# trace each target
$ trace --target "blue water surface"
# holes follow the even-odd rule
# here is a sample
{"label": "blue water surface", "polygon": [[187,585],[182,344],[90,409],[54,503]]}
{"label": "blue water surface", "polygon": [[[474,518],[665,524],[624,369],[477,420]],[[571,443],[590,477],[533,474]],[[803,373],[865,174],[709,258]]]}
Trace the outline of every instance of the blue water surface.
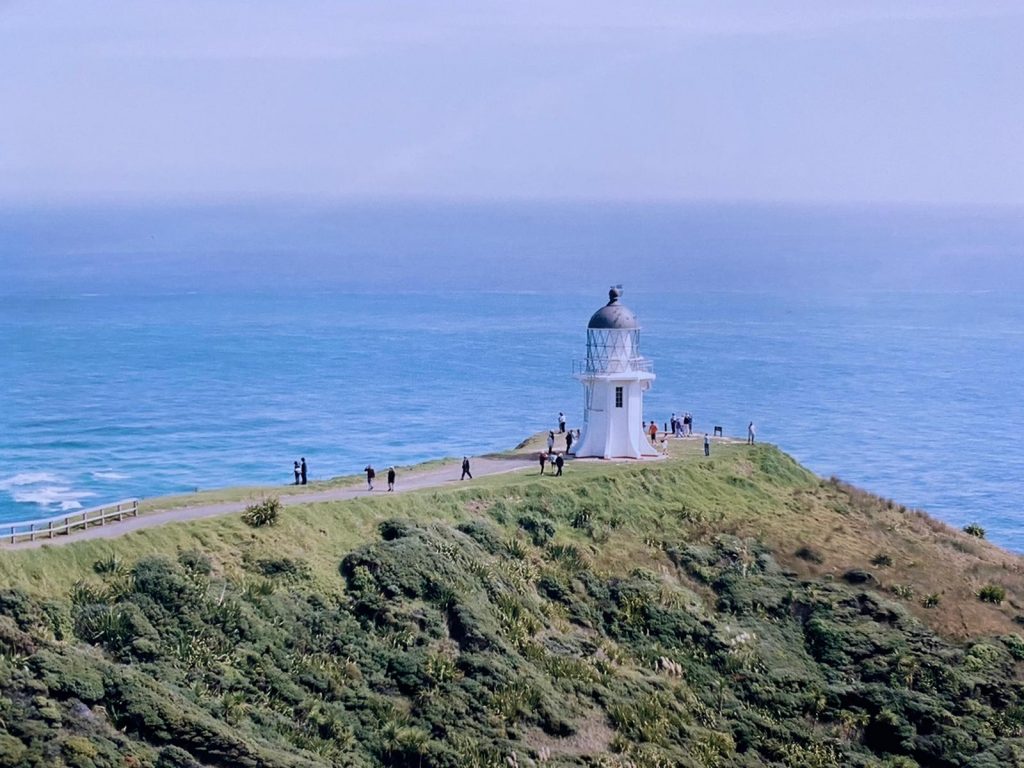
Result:
{"label": "blue water surface", "polygon": [[[7,296],[0,307],[0,520],[34,518],[130,496],[149,496],[238,484],[290,482],[292,462],[305,455],[313,479],[357,472],[369,462],[383,466],[506,448],[536,431],[552,427],[561,409],[580,422],[583,392],[571,375],[571,361],[585,354],[585,323],[604,297],[572,294],[430,293],[360,294],[220,291],[207,294]],[[648,417],[665,423],[672,411],[693,411],[698,432],[722,424],[728,433],[743,435],[749,419],[757,422],[759,438],[776,443],[823,476],[834,475],[958,525],[978,521],[996,542],[1023,551],[1024,455],[1019,433],[1024,427],[1024,301],[1013,293],[786,295],[720,293],[626,294],[625,301],[641,317],[643,352],[653,359],[658,377],[646,399]]]}

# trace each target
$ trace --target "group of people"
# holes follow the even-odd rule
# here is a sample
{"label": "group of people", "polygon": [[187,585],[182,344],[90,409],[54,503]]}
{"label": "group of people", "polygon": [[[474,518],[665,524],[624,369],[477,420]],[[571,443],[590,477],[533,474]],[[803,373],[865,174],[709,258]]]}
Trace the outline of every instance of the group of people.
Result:
{"label": "group of people", "polygon": [[[673,413],[670,422],[670,433],[675,437],[681,437],[692,436],[693,420],[691,413],[687,412],[680,417]],[[645,421],[643,425],[644,434],[649,435],[652,444],[658,446],[657,439],[658,430],[656,422],[652,420],[649,424]],[[750,420],[747,431],[747,445],[754,445],[756,438],[756,428],[754,422]],[[703,443],[705,457],[710,455],[711,444],[709,435],[705,432]],[[667,434],[662,438],[660,446],[663,453],[667,451]],[[721,434],[721,427],[715,427],[716,436]]]}
{"label": "group of people", "polygon": [[[554,476],[562,476],[565,458],[562,452],[556,452],[554,447],[556,439],[554,430],[548,432],[546,443],[546,450],[539,453],[538,457],[540,468],[540,474],[544,474],[546,466],[550,464],[555,469]],[[565,445],[565,454],[571,452],[572,446],[578,434],[575,430],[567,429],[567,419],[564,412],[559,412],[557,416],[559,433],[564,435]]]}
{"label": "group of people", "polygon": [[[368,491],[374,491],[373,482],[376,476],[376,472],[372,465],[367,465],[364,469],[366,476],[368,488]],[[390,466],[388,470],[387,475],[388,491],[393,492],[395,487],[396,477],[396,471],[394,466]]]}
{"label": "group of people", "polygon": [[540,474],[544,474],[546,465],[550,463],[556,470],[553,476],[561,476],[565,460],[561,453],[556,453],[553,458],[551,453],[541,451],[539,455]]}
{"label": "group of people", "polygon": [[[572,446],[576,438],[577,432],[574,430],[565,431],[563,428],[562,432],[565,436],[565,452],[567,453],[571,452]],[[546,442],[547,451],[548,455],[554,453],[554,447],[556,439],[554,431],[549,431]]]}
{"label": "group of people", "polygon": [[[294,485],[307,485],[307,465],[304,457],[299,461],[294,462]],[[374,481],[376,477],[376,471],[372,464],[368,464],[363,471],[365,473],[368,491],[374,491]],[[388,492],[393,492],[395,488],[397,473],[394,466],[390,466],[387,471],[387,478]],[[472,478],[469,457],[463,457],[462,464],[462,475],[460,479]]]}
{"label": "group of people", "polygon": [[[368,491],[374,491],[373,483],[376,477],[376,471],[372,465],[368,465],[363,469],[366,477]],[[397,474],[394,466],[389,466],[387,473],[387,478],[388,492],[393,492],[395,489]],[[468,457],[464,455],[461,466],[462,474],[459,480],[472,479],[470,461]]]}
{"label": "group of people", "polygon": [[678,437],[692,436],[693,422],[692,413],[686,412],[677,418],[677,414],[673,413],[671,417],[670,425],[673,436]]}

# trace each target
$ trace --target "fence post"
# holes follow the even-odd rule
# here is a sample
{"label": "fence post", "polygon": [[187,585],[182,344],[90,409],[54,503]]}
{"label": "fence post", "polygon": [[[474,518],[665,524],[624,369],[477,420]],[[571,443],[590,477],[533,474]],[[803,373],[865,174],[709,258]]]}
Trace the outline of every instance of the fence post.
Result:
{"label": "fence post", "polygon": [[30,523],[30,541],[34,541],[35,540],[35,536],[34,523]]}
{"label": "fence post", "polygon": [[14,544],[16,540],[15,535],[15,527],[12,525],[10,529],[10,543]]}
{"label": "fence post", "polygon": [[52,531],[53,526],[52,521],[48,521],[48,538],[51,539],[53,538],[53,529]]}
{"label": "fence post", "polygon": [[121,506],[123,506],[119,503],[118,502],[117,507],[118,521],[121,521],[123,516],[122,515],[122,511]]}
{"label": "fence post", "polygon": [[133,508],[133,516],[137,518],[138,514],[139,503],[137,499],[133,500],[132,504]]}

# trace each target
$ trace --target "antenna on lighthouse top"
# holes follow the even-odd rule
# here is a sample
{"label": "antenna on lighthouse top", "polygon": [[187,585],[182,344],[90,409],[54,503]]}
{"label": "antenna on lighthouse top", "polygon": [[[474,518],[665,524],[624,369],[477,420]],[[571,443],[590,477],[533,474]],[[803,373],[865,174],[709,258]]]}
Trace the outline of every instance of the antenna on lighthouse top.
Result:
{"label": "antenna on lighthouse top", "polygon": [[611,287],[609,291],[609,304],[613,304],[617,302],[620,297],[621,297],[623,292],[623,288],[622,284],[618,284]]}

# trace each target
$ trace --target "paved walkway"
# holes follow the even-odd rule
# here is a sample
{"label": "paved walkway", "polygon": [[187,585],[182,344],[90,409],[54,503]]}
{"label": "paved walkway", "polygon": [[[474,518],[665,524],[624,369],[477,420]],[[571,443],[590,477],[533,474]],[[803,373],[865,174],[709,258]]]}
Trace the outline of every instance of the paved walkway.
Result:
{"label": "paved walkway", "polygon": [[[171,523],[219,516],[243,511],[252,500],[215,503],[153,511],[104,526],[98,526],[51,539],[21,542],[2,546],[1,550],[22,549],[61,545],[89,539],[106,539],[119,537],[129,532]],[[281,503],[284,507],[314,503],[387,495],[386,468],[378,472],[372,493],[366,490],[365,480],[360,485],[279,495]],[[461,460],[435,468],[416,472],[400,472],[397,478],[395,494],[435,487],[445,487],[460,484]],[[530,454],[518,459],[470,458],[474,478],[511,472],[526,468],[536,468],[536,461]]]}

